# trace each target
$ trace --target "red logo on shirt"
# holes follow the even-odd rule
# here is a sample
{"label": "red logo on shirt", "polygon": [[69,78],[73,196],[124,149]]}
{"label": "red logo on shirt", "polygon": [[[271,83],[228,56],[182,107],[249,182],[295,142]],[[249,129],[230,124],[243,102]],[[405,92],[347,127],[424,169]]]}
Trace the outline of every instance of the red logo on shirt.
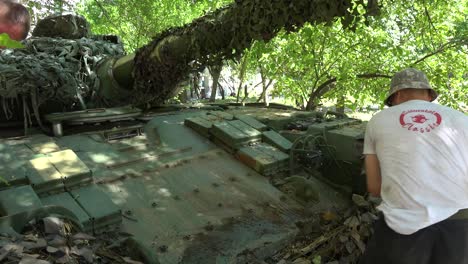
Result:
{"label": "red logo on shirt", "polygon": [[400,116],[400,123],[402,127],[407,129],[411,131],[423,133],[430,132],[441,125],[442,119],[441,115],[438,112],[430,110],[409,110],[403,112]]}
{"label": "red logo on shirt", "polygon": [[413,122],[422,124],[426,122],[428,120],[424,115],[418,114],[420,115],[412,116],[412,120]]}

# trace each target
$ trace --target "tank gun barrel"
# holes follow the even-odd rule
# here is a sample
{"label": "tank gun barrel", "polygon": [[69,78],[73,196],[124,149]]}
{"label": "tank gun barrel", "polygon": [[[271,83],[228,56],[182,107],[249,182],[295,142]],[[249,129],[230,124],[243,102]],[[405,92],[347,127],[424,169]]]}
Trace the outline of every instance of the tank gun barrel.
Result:
{"label": "tank gun barrel", "polygon": [[[133,90],[131,94],[132,103],[141,105],[147,103],[160,104],[177,93],[178,84],[186,78],[190,72],[194,71],[202,65],[210,65],[222,60],[236,58],[256,40],[270,41],[282,28],[289,32],[296,31],[306,22],[317,23],[331,23],[338,17],[342,17],[345,26],[349,26],[357,12],[354,12],[352,0],[259,0],[238,1],[195,20],[191,23],[181,27],[168,29],[157,36],[148,44],[138,50],[135,54],[124,57],[116,61],[113,67],[115,79],[122,87],[126,87]],[[376,1],[370,1],[366,7],[368,11],[367,15],[375,13]],[[105,98],[120,101],[129,99],[126,93],[122,93],[120,98]]]}

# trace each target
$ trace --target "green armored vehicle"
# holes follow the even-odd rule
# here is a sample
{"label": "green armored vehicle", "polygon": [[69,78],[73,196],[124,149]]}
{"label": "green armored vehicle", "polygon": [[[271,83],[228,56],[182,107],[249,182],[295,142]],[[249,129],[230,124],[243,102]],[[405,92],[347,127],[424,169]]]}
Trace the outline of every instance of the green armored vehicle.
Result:
{"label": "green armored vehicle", "polygon": [[[285,263],[300,258],[331,262],[342,259],[355,260],[363,249],[363,240],[370,235],[370,230],[360,222],[371,224],[374,216],[367,212],[371,205],[355,193],[364,194],[365,178],[361,171],[364,122],[337,114],[301,111],[285,106],[272,104],[268,107],[252,104],[169,105],[163,103],[177,92],[177,84],[194,68],[193,63],[208,63],[210,52],[207,47],[202,55],[182,46],[188,37],[198,34],[195,28],[204,22],[202,18],[187,27],[162,33],[153,42],[133,55],[126,55],[116,36],[87,36],[87,30],[73,30],[83,34],[57,38],[52,30],[36,31],[37,36],[27,40],[23,50],[2,50],[0,55],[1,97],[0,132],[0,242],[10,260],[24,260],[32,252],[48,252],[49,259],[40,254],[35,256],[37,263],[212,263]],[[73,21],[79,27],[85,27],[87,23],[74,15],[49,19],[45,27],[50,29],[61,20]],[[208,16],[222,18],[239,11],[234,5]],[[68,239],[68,243],[57,245],[57,237]],[[38,232],[34,224],[41,221],[44,229]],[[334,249],[325,245],[329,239],[335,241]],[[242,48],[249,45],[240,41],[235,48]],[[61,231],[53,233],[51,226],[59,226]],[[319,242],[304,243],[322,237]],[[169,71],[158,71],[164,65]],[[221,39],[216,45],[225,45]]]}

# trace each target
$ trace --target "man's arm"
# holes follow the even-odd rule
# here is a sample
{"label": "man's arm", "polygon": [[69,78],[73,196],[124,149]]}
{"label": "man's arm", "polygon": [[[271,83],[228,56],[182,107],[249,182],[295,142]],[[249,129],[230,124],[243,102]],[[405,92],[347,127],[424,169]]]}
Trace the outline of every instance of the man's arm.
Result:
{"label": "man's arm", "polygon": [[365,164],[367,180],[367,186],[368,192],[374,196],[379,197],[380,197],[381,189],[381,181],[382,183],[379,161],[376,154],[367,154],[365,157]]}

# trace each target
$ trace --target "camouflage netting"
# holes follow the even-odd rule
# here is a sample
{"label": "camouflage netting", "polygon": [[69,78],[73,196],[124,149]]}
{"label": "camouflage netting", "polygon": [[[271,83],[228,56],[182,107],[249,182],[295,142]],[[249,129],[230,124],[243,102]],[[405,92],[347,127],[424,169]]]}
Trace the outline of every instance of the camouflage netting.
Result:
{"label": "camouflage netting", "polygon": [[275,0],[243,0],[234,3],[198,19],[183,27],[170,29],[160,34],[149,44],[138,51],[135,60],[135,97],[134,102],[138,104],[147,103],[159,104],[174,94],[178,83],[182,81],[191,72],[203,65],[211,65],[220,60],[236,58],[256,40],[270,41],[283,27],[287,32],[296,31],[306,22],[319,23],[331,23],[340,16],[344,25],[352,28],[355,17],[359,16],[358,7],[363,6],[369,11],[364,16],[377,14],[378,9],[377,0],[369,0],[366,7],[363,0]]}
{"label": "camouflage netting", "polygon": [[88,38],[76,39],[75,40],[50,38],[32,38],[25,41],[26,49],[8,49],[0,50],[0,102],[2,114],[8,119],[14,115],[14,110],[19,106],[23,108],[25,120],[29,120],[32,112],[38,117],[39,108],[46,102],[53,101],[63,105],[63,110],[82,109],[83,102],[91,96],[93,91],[99,87],[99,81],[94,71],[99,61],[106,56],[116,56],[124,54],[123,46],[106,41]]}
{"label": "camouflage netting", "polygon": [[33,37],[59,37],[69,39],[77,39],[89,36],[90,32],[90,25],[83,16],[69,14],[67,15],[56,16],[56,15],[41,19],[35,27],[32,33]]}

